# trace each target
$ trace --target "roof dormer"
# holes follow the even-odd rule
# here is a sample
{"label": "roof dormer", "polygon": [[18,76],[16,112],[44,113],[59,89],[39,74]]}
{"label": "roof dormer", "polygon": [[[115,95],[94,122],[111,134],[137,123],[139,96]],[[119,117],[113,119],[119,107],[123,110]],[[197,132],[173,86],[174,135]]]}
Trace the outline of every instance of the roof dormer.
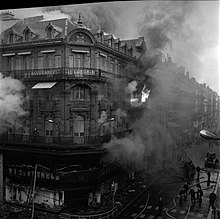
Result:
{"label": "roof dormer", "polygon": [[62,28],[59,27],[51,23],[50,23],[46,26],[45,31],[47,35],[47,38],[51,39],[55,37],[59,34],[62,33]]}
{"label": "roof dormer", "polygon": [[37,36],[38,36],[38,35],[35,30],[34,30],[28,26],[27,25],[23,31],[24,38],[24,42],[25,40],[27,42],[33,39]]}
{"label": "roof dormer", "polygon": [[22,38],[23,36],[12,28],[11,28],[8,33],[8,43],[10,44],[15,42]]}

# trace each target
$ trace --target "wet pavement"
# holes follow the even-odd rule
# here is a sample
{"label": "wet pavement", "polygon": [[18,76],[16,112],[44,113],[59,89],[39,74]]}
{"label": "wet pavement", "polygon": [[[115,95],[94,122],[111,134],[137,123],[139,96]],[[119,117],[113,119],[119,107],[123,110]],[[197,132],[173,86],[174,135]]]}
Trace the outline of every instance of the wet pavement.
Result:
{"label": "wet pavement", "polygon": [[[149,218],[153,219],[158,218],[158,219],[167,218],[185,218],[207,218],[209,210],[209,194],[215,190],[217,178],[219,173],[219,169],[210,169],[204,168],[204,161],[207,151],[215,151],[218,156],[219,153],[219,148],[209,148],[207,143],[201,145],[193,145],[187,152],[192,160],[195,166],[200,166],[202,169],[200,175],[199,182],[201,185],[203,192],[203,199],[201,205],[197,202],[193,205],[191,203],[190,196],[188,195],[187,199],[182,201],[180,205],[178,195],[180,190],[185,182],[185,179],[179,175],[176,174],[171,171],[167,172],[156,181],[152,186],[148,187],[143,195],[135,199],[119,218],[135,218],[133,219],[142,218]],[[161,197],[162,195],[163,205],[161,211],[161,215],[158,215],[158,207],[159,193]],[[194,177],[190,182],[189,187],[196,189],[196,185],[198,182],[196,178],[196,173]],[[211,173],[211,182],[209,187],[207,184],[207,173],[209,170]],[[219,201],[216,201],[216,207],[219,206]],[[142,183],[146,186],[147,186],[147,183]]]}

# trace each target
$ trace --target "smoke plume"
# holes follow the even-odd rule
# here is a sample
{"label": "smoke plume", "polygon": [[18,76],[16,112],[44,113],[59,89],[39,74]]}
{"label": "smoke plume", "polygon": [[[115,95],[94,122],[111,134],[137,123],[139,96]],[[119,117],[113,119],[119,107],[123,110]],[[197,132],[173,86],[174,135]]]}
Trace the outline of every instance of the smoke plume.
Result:
{"label": "smoke plume", "polygon": [[43,12],[48,13],[49,11],[53,11],[55,10],[68,15],[74,23],[78,20],[79,14],[81,15],[81,18],[84,24],[89,28],[95,30],[101,29],[105,32],[109,33],[113,33],[117,26],[118,21],[117,18],[119,14],[119,10],[111,5],[96,4],[92,4],[72,5],[64,6],[48,7],[43,9]]}
{"label": "smoke plume", "polygon": [[20,121],[19,119],[26,114],[26,113],[22,107],[24,100],[22,93],[22,91],[24,88],[23,84],[18,80],[8,77],[4,77],[0,72],[0,132],[4,131],[5,129],[10,128],[14,126],[18,126],[20,125]]}

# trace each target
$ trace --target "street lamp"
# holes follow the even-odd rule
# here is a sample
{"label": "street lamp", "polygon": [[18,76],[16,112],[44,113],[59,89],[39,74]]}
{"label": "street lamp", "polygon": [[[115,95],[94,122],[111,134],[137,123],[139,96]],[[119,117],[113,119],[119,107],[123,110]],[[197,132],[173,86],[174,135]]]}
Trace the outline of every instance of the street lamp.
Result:
{"label": "street lamp", "polygon": [[102,125],[108,122],[114,121],[116,119],[113,117],[109,119],[108,119],[100,124],[98,128],[98,136],[100,136],[100,129]]}
{"label": "street lamp", "polygon": [[201,130],[200,132],[200,136],[208,140],[220,140],[220,137],[219,137],[213,133],[210,132],[206,130]]}
{"label": "street lamp", "polygon": [[54,120],[50,119],[48,121],[49,123],[53,123],[57,125],[58,129],[58,133],[59,143],[61,142],[60,135],[60,127],[58,123],[53,121]]}

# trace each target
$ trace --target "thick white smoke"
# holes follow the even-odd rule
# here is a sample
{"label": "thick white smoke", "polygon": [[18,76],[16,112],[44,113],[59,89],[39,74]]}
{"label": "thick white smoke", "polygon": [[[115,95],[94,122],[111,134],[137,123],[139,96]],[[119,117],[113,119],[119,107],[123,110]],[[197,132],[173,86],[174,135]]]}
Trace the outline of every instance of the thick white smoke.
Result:
{"label": "thick white smoke", "polygon": [[0,72],[0,133],[2,132],[7,128],[11,128],[14,126],[21,126],[20,119],[22,116],[26,115],[26,113],[22,107],[22,106],[24,102],[24,98],[22,94],[22,90],[24,89],[24,85],[18,80],[14,79],[10,77],[4,77]]}

